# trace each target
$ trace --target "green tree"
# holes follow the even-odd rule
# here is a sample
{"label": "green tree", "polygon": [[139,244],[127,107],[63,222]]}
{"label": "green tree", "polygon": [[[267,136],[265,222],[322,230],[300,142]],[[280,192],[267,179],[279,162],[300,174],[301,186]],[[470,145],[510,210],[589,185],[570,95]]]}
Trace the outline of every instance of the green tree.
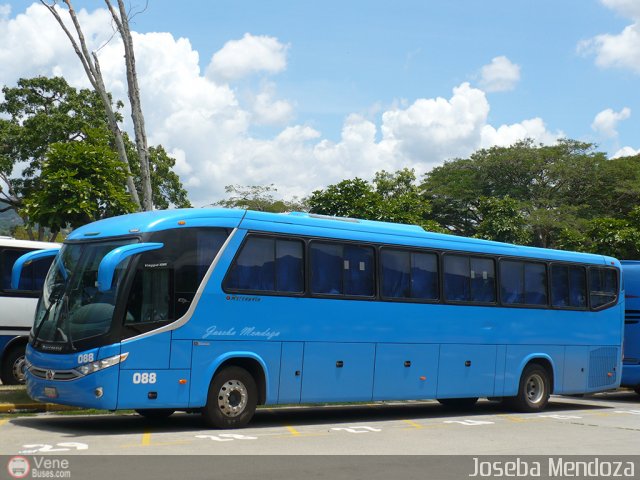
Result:
{"label": "green tree", "polygon": [[[0,187],[0,198],[21,215],[27,224],[33,225],[34,221],[28,217],[24,206],[29,200],[31,207],[27,212],[33,212],[34,198],[41,195],[43,175],[52,171],[43,167],[53,145],[70,142],[75,150],[84,148],[75,144],[87,141],[88,131],[94,136],[105,134],[108,146],[111,150],[116,151],[114,138],[109,127],[103,103],[96,91],[86,89],[78,90],[72,87],[61,77],[37,77],[29,79],[20,79],[16,87],[3,87],[4,100],[0,105],[0,112],[8,117],[0,120],[0,180],[4,183]],[[190,206],[187,197],[178,177],[172,169],[176,163],[161,146],[150,147],[150,152],[153,184],[152,189],[154,201],[160,208]],[[137,184],[141,185],[139,163],[134,143],[128,140],[132,168],[136,171]],[[25,163],[21,178],[12,178],[11,173],[15,165]],[[44,232],[40,231],[38,237],[42,238]],[[118,121],[122,117],[116,112]],[[122,107],[118,101],[116,108]]]}
{"label": "green tree", "polygon": [[90,222],[106,217],[134,211],[136,208],[124,186],[127,174],[126,170],[111,146],[108,131],[95,129],[87,132],[84,141],[68,142],[58,142],[51,145],[43,163],[39,184],[41,188],[33,192],[24,199],[23,210],[32,225],[36,223],[48,227],[54,235],[67,225],[76,228]]}
{"label": "green tree", "polygon": [[296,197],[289,199],[277,199],[275,196],[277,189],[276,189],[273,184],[265,186],[254,186],[226,185],[225,192],[230,196],[226,199],[220,200],[211,205],[227,208],[235,208],[266,212],[279,213],[297,211],[307,211],[308,209],[305,200],[301,200]]}
{"label": "green tree", "polygon": [[468,158],[448,162],[426,174],[422,187],[424,195],[432,203],[432,217],[451,232],[468,236],[494,236],[499,233],[485,222],[486,206],[482,208],[483,199],[512,199],[518,203],[518,210],[526,223],[531,245],[555,248],[566,247],[585,234],[590,221],[597,218],[626,218],[640,201],[640,159],[635,157],[610,160],[592,144],[571,140],[563,140],[552,146],[536,145],[529,139],[507,147],[495,147],[477,151]]}
{"label": "green tree", "polygon": [[419,225],[430,231],[442,231],[441,227],[435,222],[429,219],[430,211],[430,203],[424,200],[416,183],[415,171],[408,169],[403,169],[392,173],[384,171],[376,172],[373,182],[368,182],[359,178],[344,180],[325,189],[314,191],[309,199],[309,206],[312,213],[390,222]]}
{"label": "green tree", "polygon": [[478,209],[482,218],[477,230],[476,236],[480,238],[524,245],[529,243],[531,239],[531,235],[525,218],[520,207],[519,202],[507,196],[503,198],[487,197],[481,197]]}

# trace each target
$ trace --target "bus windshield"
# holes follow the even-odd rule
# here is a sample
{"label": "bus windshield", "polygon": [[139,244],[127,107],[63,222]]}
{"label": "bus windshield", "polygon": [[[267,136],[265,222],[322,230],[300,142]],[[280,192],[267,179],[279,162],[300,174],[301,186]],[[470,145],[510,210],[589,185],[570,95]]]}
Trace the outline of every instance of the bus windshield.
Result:
{"label": "bus windshield", "polygon": [[75,341],[83,340],[108,333],[112,323],[120,283],[124,275],[130,259],[124,259],[115,271],[112,289],[106,292],[100,292],[96,286],[99,263],[105,255],[117,247],[137,242],[137,238],[124,240],[73,244],[65,244],[54,261],[54,267],[50,269],[44,284],[42,296],[37,309],[33,331],[34,340],[49,343],[58,343],[66,345],[66,349],[73,350]]}

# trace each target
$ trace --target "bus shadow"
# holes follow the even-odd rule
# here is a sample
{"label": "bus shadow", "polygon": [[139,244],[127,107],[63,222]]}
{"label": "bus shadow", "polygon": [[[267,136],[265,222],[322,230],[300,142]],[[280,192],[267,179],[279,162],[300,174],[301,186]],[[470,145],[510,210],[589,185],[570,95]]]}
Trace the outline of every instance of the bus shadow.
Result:
{"label": "bus shadow", "polygon": [[[527,414],[515,413],[508,409],[500,402],[481,400],[474,407],[463,409],[453,409],[445,407],[434,401],[401,402],[342,405],[323,405],[259,408],[248,428],[253,429],[266,429],[287,426],[338,425],[371,422],[409,420],[414,421],[456,418],[472,419],[476,417],[491,415],[536,416],[540,413]],[[71,438],[75,438],[90,435],[125,435],[151,433],[209,432],[217,431],[208,429],[199,414],[176,413],[169,418],[161,420],[150,420],[135,414],[116,414],[97,415],[69,415],[22,417],[10,420],[12,424],[25,428],[61,434]],[[551,400],[544,414],[558,414],[573,410],[599,410],[613,407],[597,403],[574,402],[564,396],[562,401]]]}

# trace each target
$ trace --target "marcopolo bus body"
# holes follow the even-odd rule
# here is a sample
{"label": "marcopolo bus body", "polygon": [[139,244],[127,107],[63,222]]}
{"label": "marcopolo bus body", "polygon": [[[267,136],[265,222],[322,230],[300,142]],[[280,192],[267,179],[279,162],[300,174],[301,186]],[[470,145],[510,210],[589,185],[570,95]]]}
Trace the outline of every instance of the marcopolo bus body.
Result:
{"label": "marcopolo bus body", "polygon": [[0,379],[3,384],[16,384],[24,382],[23,368],[25,347],[27,343],[27,335],[32,326],[38,297],[53,257],[48,255],[32,259],[22,270],[22,277],[19,283],[12,287],[11,283],[12,269],[17,259],[27,253],[42,249],[58,249],[61,245],[53,243],[19,240],[8,237],[0,237],[0,269],[1,273],[0,286]]}
{"label": "marcopolo bus body", "polygon": [[100,221],[75,230],[67,239],[46,279],[27,353],[27,391],[33,399],[104,409],[135,409],[145,415],[167,415],[176,410],[201,410],[208,423],[219,428],[246,425],[258,404],[278,404],[435,398],[446,404],[472,405],[479,397],[504,397],[518,409],[531,412],[544,408],[550,393],[576,394],[616,388],[620,382],[624,297],[620,292],[619,261],[608,257],[531,248],[425,232],[420,227],[295,213],[277,214],[221,209],[189,209],[134,214]]}
{"label": "marcopolo bus body", "polygon": [[634,261],[622,260],[622,266],[626,297],[625,304],[626,308],[625,315],[624,346],[624,352],[622,378],[621,385],[632,388],[640,395],[640,261]]}

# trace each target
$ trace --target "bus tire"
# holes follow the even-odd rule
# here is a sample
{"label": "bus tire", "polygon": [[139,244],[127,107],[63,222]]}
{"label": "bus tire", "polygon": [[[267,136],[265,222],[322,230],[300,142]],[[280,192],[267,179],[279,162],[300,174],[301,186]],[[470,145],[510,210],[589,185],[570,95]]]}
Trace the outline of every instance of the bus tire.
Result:
{"label": "bus tire", "polygon": [[4,385],[17,385],[26,383],[23,370],[25,362],[25,345],[18,345],[10,348],[5,355],[2,362],[0,379]]}
{"label": "bus tire", "polygon": [[541,411],[547,406],[550,395],[550,379],[547,370],[539,364],[532,363],[526,366],[520,378],[519,388],[517,396],[508,398],[508,405],[513,409],[517,411],[527,413]]}
{"label": "bus tire", "polygon": [[634,391],[639,395],[640,395],[640,384],[634,387]]}
{"label": "bus tire", "polygon": [[224,368],[216,374],[210,385],[207,399],[207,403],[202,412],[204,420],[209,426],[222,429],[239,428],[247,425],[253,416],[257,405],[258,392],[255,380],[249,372],[242,368],[234,366]]}
{"label": "bus tire", "polygon": [[447,408],[455,410],[462,410],[470,408],[474,406],[478,402],[478,397],[472,397],[470,398],[456,398],[436,399],[440,404]]}
{"label": "bus tire", "polygon": [[156,420],[165,419],[171,416],[176,410],[170,409],[135,409],[136,413],[148,419],[152,420]]}

